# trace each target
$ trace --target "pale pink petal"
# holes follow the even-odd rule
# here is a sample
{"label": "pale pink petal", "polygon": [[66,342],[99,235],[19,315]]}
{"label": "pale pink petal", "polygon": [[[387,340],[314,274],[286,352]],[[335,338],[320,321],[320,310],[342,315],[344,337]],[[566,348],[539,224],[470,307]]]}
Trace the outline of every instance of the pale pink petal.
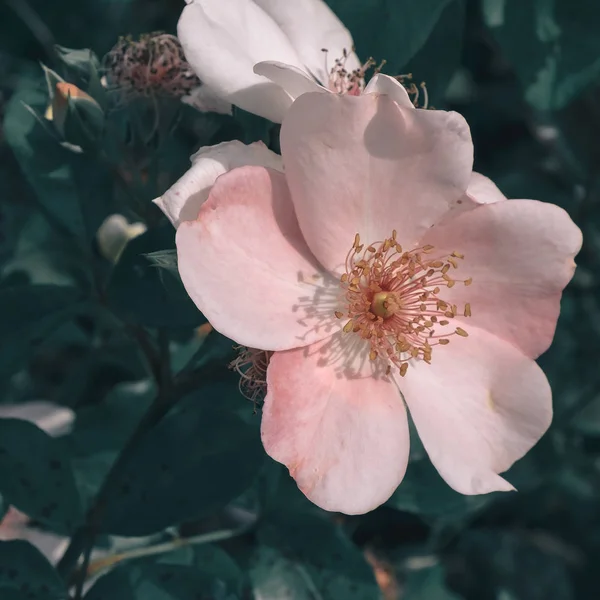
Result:
{"label": "pale pink petal", "polygon": [[415,108],[405,88],[397,79],[381,73],[377,73],[369,82],[364,91],[365,94],[375,93],[388,95],[393,100],[401,106],[411,109]]}
{"label": "pale pink petal", "polygon": [[406,247],[413,247],[426,231],[464,194],[470,179],[473,149],[468,125],[458,113],[417,110],[400,106],[386,95],[368,94],[358,97],[310,93],[298,98],[288,113],[282,127],[281,144],[286,172],[300,226],[309,246],[317,258],[330,270],[338,270],[352,244],[357,232],[366,243],[384,239],[396,228],[399,242]]}
{"label": "pale pink petal", "polygon": [[444,224],[432,228],[423,239],[423,244],[430,244],[436,247],[431,257],[455,251],[465,256],[464,260],[458,260],[459,268],[448,273],[452,278],[464,280],[472,276],[473,284],[467,287],[460,283],[442,291],[440,297],[460,307],[466,302],[470,302],[472,317],[461,317],[467,325],[474,324],[512,343],[529,356],[536,358],[549,347],[553,337],[560,308],[561,292],[570,280],[575,268],[574,258],[581,246],[581,232],[564,210],[554,205],[532,200],[508,200],[483,205],[462,214]]}
{"label": "pale pink petal", "polygon": [[485,176],[476,172],[472,172],[470,182],[467,190],[467,194],[476,204],[485,204],[503,201],[507,199],[492,180]]}
{"label": "pale pink petal", "polygon": [[507,199],[493,182],[488,178],[476,172],[472,172],[469,185],[466,192],[460,200],[454,205],[449,210],[440,222],[444,224],[462,213],[473,209],[482,204],[486,204],[504,201]]}
{"label": "pale pink petal", "polygon": [[184,221],[192,221],[197,218],[201,206],[206,200],[213,185],[218,177],[231,170],[246,165],[263,166],[282,171],[283,169],[281,157],[268,149],[261,141],[246,145],[238,141],[222,142],[214,146],[204,147],[191,157],[192,167],[170,188],[164,194],[153,201],[165,214],[176,228]]}
{"label": "pale pink petal", "polygon": [[271,457],[287,466],[302,492],[313,502],[325,510],[354,514],[365,513],[384,503],[392,494],[404,476],[408,460],[409,438],[405,406],[394,383],[380,374],[376,378],[370,370],[375,366],[368,360],[368,349],[345,348],[339,344],[352,342],[359,337],[336,334],[328,340],[309,347],[274,353],[267,371],[267,394],[263,410],[261,433],[264,446]]}
{"label": "pale pink petal", "polygon": [[[264,11],[269,14],[287,36],[308,71],[322,83],[327,86],[330,72],[334,65],[336,59],[342,59],[345,50],[347,54],[345,65],[347,70],[351,71],[360,67],[360,62],[352,50],[354,45],[351,34],[323,0],[295,0],[291,1],[273,0],[254,0]],[[273,55],[272,60],[282,60]],[[324,48],[328,53],[322,52]]]}
{"label": "pale pink petal", "polygon": [[202,82],[207,85],[226,101],[248,111],[280,123],[291,102],[289,98],[280,87],[253,73],[254,64],[267,60],[276,60],[302,68],[303,64],[287,37],[273,19],[252,0],[190,0],[183,11],[178,24],[178,36],[182,44],[186,58]]}
{"label": "pale pink petal", "polygon": [[508,491],[514,488],[499,475],[531,449],[549,427],[552,416],[551,390],[545,376],[537,364],[510,344],[482,330],[472,327],[467,338],[454,336],[449,346],[435,346],[431,366],[422,361],[412,361],[405,378],[397,376],[397,380],[423,444],[432,462],[441,475],[452,488],[463,494],[481,494],[496,491]]}
{"label": "pale pink petal", "polygon": [[293,100],[305,93],[314,92],[328,92],[328,90],[320,85],[308,74],[304,71],[294,66],[272,61],[258,63],[254,67],[254,72],[269,79],[274,83],[280,86],[289,96]]}
{"label": "pale pink petal", "polygon": [[267,350],[280,350],[306,345],[330,335],[334,310],[319,311],[317,305],[331,283],[311,254],[299,230],[283,173],[259,167],[241,167],[221,176],[212,188],[209,198],[201,207],[197,220],[180,224],[176,238],[179,272],[189,295],[216,330],[242,345]]}

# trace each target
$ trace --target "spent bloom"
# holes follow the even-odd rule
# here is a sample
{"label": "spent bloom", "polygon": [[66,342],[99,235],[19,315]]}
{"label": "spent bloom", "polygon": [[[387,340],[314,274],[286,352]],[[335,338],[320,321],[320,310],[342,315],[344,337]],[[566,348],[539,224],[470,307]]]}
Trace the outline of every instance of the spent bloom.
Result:
{"label": "spent bloom", "polygon": [[226,2],[213,0],[186,0],[187,4],[183,11],[178,24],[178,35],[188,61],[195,72],[219,97],[243,109],[280,123],[286,111],[300,94],[313,91],[327,91],[343,94],[359,95],[365,88],[365,74],[374,64],[371,59],[362,65],[353,50],[353,41],[350,33],[323,0],[230,0]]}
{"label": "spent bloom", "polygon": [[[176,238],[179,270],[187,292],[216,329],[242,346],[268,352],[259,383],[267,382],[260,435],[268,455],[286,465],[306,496],[324,509],[352,514],[367,512],[386,501],[404,478],[409,456],[408,409],[432,463],[451,487],[467,495],[514,489],[500,474],[526,453],[547,430],[552,417],[551,388],[534,359],[549,347],[555,331],[562,290],[571,279],[582,233],[560,207],[533,200],[507,200],[490,180],[472,172],[473,148],[467,123],[455,112],[416,110],[408,97],[395,91],[393,96],[382,93],[357,96],[316,93],[302,94],[287,112],[280,132],[284,169],[260,165],[259,152],[267,165],[272,158],[264,147],[245,147],[254,167],[219,161],[221,175],[210,183],[207,169],[197,174],[199,197],[194,195],[190,181],[169,191],[172,221],[179,223]],[[190,201],[197,216],[176,220],[172,215]]]}
{"label": "spent bloom", "polygon": [[118,94],[120,99],[125,100],[137,97],[168,97],[181,98],[183,102],[194,105],[201,110],[226,113],[230,111],[230,105],[219,98],[206,86],[198,78],[185,58],[180,42],[175,36],[161,32],[141,35],[137,40],[130,36],[121,37],[115,45],[103,58],[104,80],[108,88]]}

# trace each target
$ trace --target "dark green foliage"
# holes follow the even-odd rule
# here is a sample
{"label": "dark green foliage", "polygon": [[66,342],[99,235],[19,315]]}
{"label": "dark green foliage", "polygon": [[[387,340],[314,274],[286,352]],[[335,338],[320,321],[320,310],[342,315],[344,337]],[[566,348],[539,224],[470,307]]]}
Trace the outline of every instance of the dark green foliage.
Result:
{"label": "dark green foliage", "polygon": [[[140,442],[136,452],[132,454],[107,501],[104,528],[107,532],[122,535],[146,535],[196,517],[206,515],[231,501],[251,484],[260,467],[263,455],[255,428],[245,424],[239,417],[224,411],[203,406],[195,396],[180,405]],[[207,385],[205,389],[206,399],[218,407],[225,399],[218,393],[219,387]]]}
{"label": "dark green foliage", "polygon": [[293,514],[271,513],[258,532],[260,544],[252,558],[250,574],[258,597],[289,599],[296,598],[307,599],[315,597],[331,600],[344,598],[348,600],[376,600],[380,594],[371,569],[362,554],[338,527],[319,517],[298,512]]}
{"label": "dark green foliage", "polygon": [[0,337],[2,341],[0,348],[0,377],[4,378],[11,375],[19,369],[32,352],[33,348],[61,324],[75,315],[81,299],[81,292],[75,288],[66,286],[44,285],[27,285],[0,289],[0,307],[3,317],[0,323]]}
{"label": "dark green foliage", "polygon": [[27,514],[61,532],[70,532],[81,522],[83,515],[80,498],[76,487],[69,456],[63,452],[60,443],[29,422],[16,419],[0,419],[0,489],[8,502]]}
{"label": "dark green foliage", "polygon": [[149,564],[145,565],[119,567],[98,581],[85,597],[86,600],[178,600],[186,598],[197,600],[238,600],[239,596],[230,590],[224,582],[194,567],[179,565],[163,565]]}
{"label": "dark green foliage", "polygon": [[129,243],[112,274],[108,289],[109,300],[120,314],[130,322],[152,327],[169,327],[178,328],[198,326],[206,321],[186,293],[176,271],[162,268],[149,255],[174,246],[174,231],[170,224],[166,224],[160,228],[147,232]]}
{"label": "dark green foliage", "polygon": [[485,22],[498,41],[503,52],[514,67],[522,83],[526,100],[536,108],[542,110],[556,110],[564,107],[591,84],[600,80],[600,42],[594,26],[600,19],[600,5],[594,0],[544,0],[537,2],[523,2],[519,0],[487,0],[482,3]]}
{"label": "dark green foliage", "polygon": [[423,0],[416,2],[389,0],[328,0],[328,4],[352,32],[357,51],[362,60],[372,57],[377,61],[386,60],[387,62],[384,72],[394,75],[402,73],[409,62],[425,44],[443,10],[452,0]]}
{"label": "dark green foliage", "polygon": [[0,597],[10,600],[24,599],[39,600],[65,600],[69,597],[64,583],[47,560],[34,546],[24,541],[13,541],[7,542],[1,541],[0,546]]}
{"label": "dark green foliage", "polygon": [[448,589],[445,583],[443,569],[438,565],[432,566],[423,566],[410,572],[407,578],[405,591],[406,597],[412,600],[459,600],[460,597]]}

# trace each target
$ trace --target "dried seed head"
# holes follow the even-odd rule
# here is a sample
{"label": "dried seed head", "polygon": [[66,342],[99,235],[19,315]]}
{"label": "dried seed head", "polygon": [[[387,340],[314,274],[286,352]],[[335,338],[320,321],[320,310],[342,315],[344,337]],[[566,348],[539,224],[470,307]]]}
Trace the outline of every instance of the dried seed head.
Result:
{"label": "dried seed head", "polygon": [[268,366],[273,352],[241,346],[237,346],[238,356],[230,363],[229,367],[237,372],[240,376],[239,388],[242,395],[253,402],[254,406],[254,413],[261,407],[265,397],[267,389],[266,375]]}
{"label": "dried seed head", "polygon": [[103,59],[103,66],[109,87],[118,91],[126,97],[141,96],[166,96],[181,97],[188,94],[201,83],[185,58],[180,42],[175,36],[158,32],[143,35],[136,41],[130,36],[122,37]]}

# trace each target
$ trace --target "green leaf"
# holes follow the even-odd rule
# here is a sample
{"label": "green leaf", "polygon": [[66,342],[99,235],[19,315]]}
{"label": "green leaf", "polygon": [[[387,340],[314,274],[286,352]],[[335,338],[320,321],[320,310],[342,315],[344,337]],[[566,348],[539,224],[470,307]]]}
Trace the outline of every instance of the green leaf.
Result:
{"label": "green leaf", "polygon": [[68,593],[62,580],[44,556],[33,546],[27,542],[20,540],[0,542],[0,597],[4,600],[10,600],[19,598],[18,593],[22,595],[21,597],[33,600],[62,600],[68,598]]}
{"label": "green leaf", "polygon": [[49,101],[47,93],[30,82],[24,84],[11,98],[6,108],[4,127],[5,139],[13,151],[22,170],[35,192],[36,197],[46,216],[56,228],[87,243],[93,239],[100,224],[113,208],[113,182],[105,168],[94,158],[74,151],[62,145],[58,135],[53,133],[52,124],[39,115],[44,114]]}
{"label": "green leaf", "polygon": [[69,458],[65,453],[61,444],[30,422],[17,419],[0,419],[0,489],[6,501],[31,517],[37,519],[60,532],[69,532],[81,521],[83,516],[81,502],[76,486]]}
{"label": "green leaf", "polygon": [[136,564],[131,564],[118,567],[98,580],[85,596],[85,600],[188,600],[236,600],[240,597],[234,591],[230,590],[225,582],[210,575],[204,571],[195,567],[172,564],[163,564],[146,561],[141,561]]}
{"label": "green leaf", "polygon": [[[165,418],[140,444],[129,462],[107,501],[103,526],[106,532],[120,535],[133,536],[146,535],[210,512],[227,504],[249,487],[259,470],[264,456],[256,428],[248,425],[236,415],[207,406],[195,396],[184,401]],[[218,389],[207,385],[202,388],[207,400],[218,407],[224,399],[212,393]]]}
{"label": "green leaf", "polygon": [[76,288],[56,285],[26,285],[0,289],[0,311],[2,315],[0,322],[0,378],[8,377],[21,368],[36,344],[42,340],[73,315],[81,299],[81,294]]}
{"label": "green leaf", "polygon": [[59,45],[54,45],[59,58],[71,75],[76,75],[85,80],[89,78],[90,72],[92,69],[96,71],[100,70],[101,66],[97,57],[93,51],[89,48],[73,49],[64,47]]}
{"label": "green leaf", "polygon": [[582,407],[574,416],[572,422],[572,427],[583,434],[595,437],[600,436],[600,397],[596,396],[590,399],[589,403]]}
{"label": "green leaf", "polygon": [[297,600],[312,600],[316,598],[323,600],[379,600],[380,592],[371,569],[361,552],[343,533],[340,529],[328,520],[315,516],[299,513],[286,514],[277,513],[271,515],[258,532],[258,536],[261,543],[251,560],[250,574],[256,597],[266,600],[278,600],[282,598],[293,598]]}
{"label": "green leaf", "polygon": [[10,507],[9,503],[5,500],[3,496],[0,493],[0,522],[3,520],[8,511]]}
{"label": "green leaf", "polygon": [[84,235],[85,227],[79,205],[76,189],[71,179],[67,155],[69,151],[60,146],[59,139],[51,134],[49,128],[51,124],[44,125],[36,111],[42,114],[49,99],[43,91],[32,89],[22,89],[13,96],[7,105],[4,126],[5,139],[12,149],[24,173],[35,192],[38,200],[49,216],[73,235]]}
{"label": "green leaf", "polygon": [[[421,82],[425,82],[429,101],[428,105],[440,108],[443,104],[445,92],[460,62],[465,22],[465,2],[461,0],[453,0],[444,7],[439,18],[426,42],[411,60],[404,67],[404,72],[413,74],[413,81],[418,87]],[[420,104],[424,97],[421,93]]]}
{"label": "green leaf", "polygon": [[[582,596],[575,591],[572,579],[572,569],[568,566],[570,546],[554,531],[552,526],[545,531],[490,529],[484,528],[464,531],[455,547],[456,560],[469,566],[468,586],[471,598],[508,598],[516,600],[574,600]],[[554,512],[554,517],[563,514]],[[591,593],[590,598],[596,597]]]}
{"label": "green leaf", "polygon": [[177,565],[193,567],[214,580],[219,580],[225,584],[228,590],[241,595],[246,582],[243,571],[234,559],[222,548],[213,544],[202,544],[198,545],[182,545],[171,551],[161,555],[157,558],[146,558],[136,562],[136,564],[151,562],[167,565]]}
{"label": "green leaf", "polygon": [[[103,111],[99,104],[93,100],[83,97],[69,97],[67,100],[67,107],[65,111],[63,127],[63,134],[66,141],[70,143],[81,147],[86,151],[94,152],[95,147],[101,138],[105,124],[105,116]],[[72,161],[74,157],[70,157]]]}
{"label": "green leaf", "polygon": [[113,307],[129,322],[151,327],[195,327],[207,321],[188,296],[178,276],[165,269],[160,268],[146,255],[174,247],[175,230],[167,224],[156,229],[152,229],[129,242],[113,272],[108,288],[108,297]]}
{"label": "green leaf", "polygon": [[458,600],[461,598],[446,588],[444,577],[444,570],[438,565],[419,569],[410,572],[405,585],[403,596],[403,600]]}
{"label": "green leaf", "polygon": [[133,383],[124,383],[116,386],[101,403],[84,407],[78,411],[72,432],[65,440],[71,453],[76,480],[79,490],[87,505],[90,504],[123,446],[133,433],[155,395],[155,389],[149,382],[142,381]]}
{"label": "green leaf", "polygon": [[[352,33],[358,55],[364,63],[368,57],[373,57],[376,61],[387,60],[384,71],[394,75],[400,74],[408,63],[425,44],[444,8],[452,0],[421,0],[417,2],[413,0],[327,0],[328,4]],[[332,56],[328,58],[332,62],[338,57]]]}
{"label": "green leaf", "polygon": [[41,64],[45,78],[46,84],[47,86],[48,104],[51,104],[54,98],[56,90],[56,84],[64,82],[64,79],[57,73],[43,64]]}
{"label": "green leaf", "polygon": [[247,112],[235,106],[233,110],[233,115],[236,121],[242,126],[244,134],[242,139],[246,143],[251,143],[257,141],[261,141],[265,143],[269,143],[269,136],[271,129],[275,126],[271,122],[263,118]]}
{"label": "green leaf", "polygon": [[239,566],[231,557],[227,552],[218,546],[210,544],[205,544],[193,548],[193,565],[198,569],[202,570],[225,583],[227,587],[227,589],[241,595],[244,582],[244,575]]}
{"label": "green leaf", "polygon": [[595,0],[583,0],[576,2],[569,0],[539,0],[535,2],[524,2],[520,0],[482,0],[484,19],[518,76],[524,88],[526,100],[539,110],[555,110],[565,106],[589,85],[598,80],[600,73],[600,38],[597,33],[597,24],[600,19],[600,4]]}
{"label": "green leaf", "polygon": [[422,459],[410,462],[405,478],[387,503],[390,506],[399,510],[419,515],[428,520],[437,520],[450,521],[463,518],[483,508],[494,497],[490,495],[474,496],[465,496],[453,490],[439,475],[427,457]]}

